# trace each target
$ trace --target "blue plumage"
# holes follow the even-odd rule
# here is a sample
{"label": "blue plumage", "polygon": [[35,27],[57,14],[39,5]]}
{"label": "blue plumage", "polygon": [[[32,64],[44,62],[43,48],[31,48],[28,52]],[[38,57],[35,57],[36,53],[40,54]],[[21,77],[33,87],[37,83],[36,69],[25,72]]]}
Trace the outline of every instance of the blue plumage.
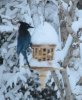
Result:
{"label": "blue plumage", "polygon": [[18,33],[17,46],[17,54],[20,55],[18,54],[22,53],[29,67],[30,67],[26,53],[28,48],[31,46],[31,36],[28,30],[30,28],[34,28],[32,27],[28,24],[24,22],[19,22],[21,21],[17,22],[20,23],[20,26],[18,31],[19,35]]}

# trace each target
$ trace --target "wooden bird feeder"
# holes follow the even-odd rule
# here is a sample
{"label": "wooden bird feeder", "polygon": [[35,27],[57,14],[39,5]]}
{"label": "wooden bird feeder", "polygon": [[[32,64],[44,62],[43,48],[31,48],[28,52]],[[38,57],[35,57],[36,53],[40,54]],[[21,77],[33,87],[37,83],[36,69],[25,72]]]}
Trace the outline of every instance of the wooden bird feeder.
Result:
{"label": "wooden bird feeder", "polygon": [[[56,46],[58,46],[58,36],[56,31],[48,22],[44,22],[44,23],[38,26],[35,30],[33,35],[32,36],[31,40],[32,44],[32,50],[33,48],[32,53],[32,55],[34,59],[38,60],[39,63],[41,63],[41,61],[49,61],[53,60],[54,55]],[[40,67],[40,66],[33,65],[32,68],[33,69],[39,71],[40,74],[40,78],[39,76],[41,83],[41,87],[44,88],[45,86],[46,72],[48,71],[52,71],[53,68],[51,66],[49,67],[50,66],[44,67],[45,66]]]}
{"label": "wooden bird feeder", "polygon": [[54,50],[56,45],[34,45],[32,46],[33,50],[33,58],[39,60],[37,61],[42,61],[53,60]]}

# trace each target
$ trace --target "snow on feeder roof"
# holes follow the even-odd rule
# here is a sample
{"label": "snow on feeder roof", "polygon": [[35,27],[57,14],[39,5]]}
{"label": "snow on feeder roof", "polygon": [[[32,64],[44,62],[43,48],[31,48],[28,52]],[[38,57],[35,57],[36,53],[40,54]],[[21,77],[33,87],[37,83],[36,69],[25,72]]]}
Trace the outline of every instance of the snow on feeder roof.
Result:
{"label": "snow on feeder roof", "polygon": [[54,50],[56,46],[58,43],[58,38],[57,34],[55,30],[49,23],[45,22],[44,23],[44,24],[39,25],[35,30],[33,35],[32,38],[32,42],[33,46],[32,44],[33,52],[33,58],[38,60],[41,61],[53,60]]}
{"label": "snow on feeder roof", "polygon": [[44,22],[44,23],[38,26],[35,30],[32,37],[32,43],[35,44],[41,45],[42,44],[43,45],[48,44],[52,44],[57,45],[58,43],[58,38],[57,34],[55,30],[48,22]]}

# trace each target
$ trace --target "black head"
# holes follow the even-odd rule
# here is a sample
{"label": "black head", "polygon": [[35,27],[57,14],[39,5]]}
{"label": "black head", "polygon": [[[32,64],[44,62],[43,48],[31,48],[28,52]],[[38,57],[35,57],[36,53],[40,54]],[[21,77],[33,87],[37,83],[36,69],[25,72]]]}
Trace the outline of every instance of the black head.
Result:
{"label": "black head", "polygon": [[21,26],[27,29],[31,28],[35,28],[33,27],[29,24],[25,22],[19,21],[18,22],[20,25]]}

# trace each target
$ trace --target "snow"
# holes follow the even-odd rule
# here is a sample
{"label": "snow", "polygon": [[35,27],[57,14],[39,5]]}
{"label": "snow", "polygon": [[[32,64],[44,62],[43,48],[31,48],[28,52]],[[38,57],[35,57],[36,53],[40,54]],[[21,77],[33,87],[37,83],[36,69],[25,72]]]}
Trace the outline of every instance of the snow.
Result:
{"label": "snow", "polygon": [[[45,12],[42,13],[46,13],[42,16],[44,17],[45,16],[44,20],[45,18],[46,20],[46,21],[50,22],[50,23],[55,29],[58,35],[59,33],[59,26],[60,28],[59,24],[59,20],[58,11],[58,7],[56,3],[57,2],[58,4],[58,2],[54,0],[50,0],[51,2],[46,4],[45,7]],[[44,7],[43,5],[42,9]],[[44,11],[44,9],[41,10]]]}
{"label": "snow", "polygon": [[72,28],[75,33],[78,33],[76,32],[80,29],[78,28],[82,28],[82,10],[79,10],[77,8],[75,14],[78,19],[79,20],[74,20],[76,21],[72,22]]}
{"label": "snow", "polygon": [[69,35],[67,39],[66,43],[63,49],[61,50],[57,50],[53,52],[55,52],[54,57],[54,62],[63,62],[67,54],[71,44],[73,39],[71,35]]}
{"label": "snow", "polygon": [[55,30],[48,22],[44,22],[44,23],[38,26],[33,33],[32,38],[32,43],[34,44],[38,44],[36,45],[41,44],[43,45],[48,44],[46,45],[51,44],[58,45],[59,40],[58,42],[58,36]]}
{"label": "snow", "polygon": [[25,76],[26,73],[29,77],[31,76],[31,72],[28,70],[30,69],[20,68],[20,71],[16,73],[5,73],[3,77],[5,80],[6,82],[8,80],[6,87],[10,86],[11,87],[12,87],[12,83],[14,83],[15,87],[16,85],[18,81],[18,80],[22,80],[24,82],[28,81],[27,80]]}
{"label": "snow", "polygon": [[24,57],[20,52],[19,58],[20,60],[19,61],[20,67],[24,66]]}
{"label": "snow", "polygon": [[74,21],[72,24],[72,28],[75,33],[77,33],[77,32],[81,27],[82,29],[82,18],[79,18],[78,21]]}
{"label": "snow", "polygon": [[7,52],[6,48],[2,48],[1,51],[2,55],[6,54]]}
{"label": "snow", "polygon": [[80,10],[76,9],[76,15],[78,18],[82,18],[82,10]]}
{"label": "snow", "polygon": [[62,50],[64,55],[62,56],[62,60],[63,62],[65,58],[71,45],[73,40],[73,38],[69,33],[69,35],[66,42],[64,49]]}
{"label": "snow", "polygon": [[0,93],[0,98],[1,100],[5,100],[3,93]]}
{"label": "snow", "polygon": [[82,64],[82,43],[80,43],[80,52],[81,62]]}
{"label": "snow", "polygon": [[70,11],[73,4],[72,5],[72,1],[70,1],[68,7],[68,11]]}
{"label": "snow", "polygon": [[14,42],[9,45],[8,44],[8,48],[13,48],[17,45],[17,41]]}
{"label": "snow", "polygon": [[67,10],[68,8],[67,2],[66,4],[63,0],[62,0],[62,4],[64,8],[64,10]]}
{"label": "snow", "polygon": [[26,72],[30,78],[31,75],[31,73],[29,69],[29,68],[20,67],[20,73],[18,74],[25,75]]}
{"label": "snow", "polygon": [[71,86],[72,91],[76,96],[77,100],[81,100],[82,96],[82,95],[78,95],[81,94],[82,94],[82,90],[81,86],[76,85],[78,81],[80,78],[81,75],[82,77],[82,69],[80,61],[78,59],[78,64],[79,68],[75,71],[73,68],[68,69],[70,68],[67,69],[68,73]]}
{"label": "snow", "polygon": [[39,62],[39,61],[35,59],[31,59],[30,64],[32,67],[36,67],[34,66],[41,67],[51,67],[56,68],[60,68],[59,64],[53,60],[51,61],[43,61]]}
{"label": "snow", "polygon": [[13,31],[13,27],[5,25],[0,25],[0,31],[1,33],[6,32],[12,32]]}

